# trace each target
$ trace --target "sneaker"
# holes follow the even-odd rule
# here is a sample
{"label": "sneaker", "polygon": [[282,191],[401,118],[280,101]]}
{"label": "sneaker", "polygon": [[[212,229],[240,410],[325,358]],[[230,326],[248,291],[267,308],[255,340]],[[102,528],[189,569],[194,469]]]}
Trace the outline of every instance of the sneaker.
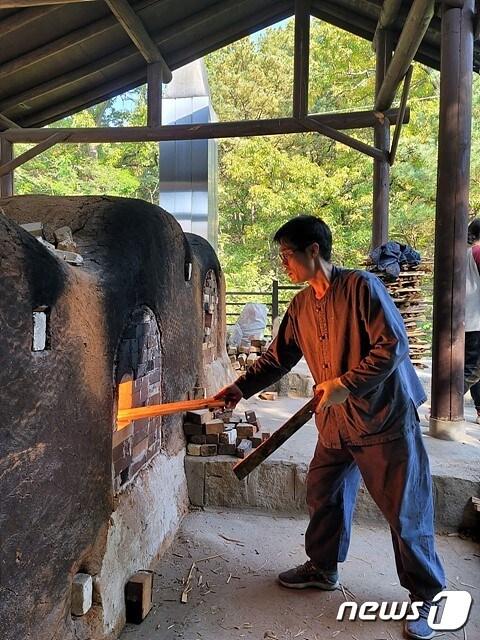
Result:
{"label": "sneaker", "polygon": [[279,583],[284,586],[289,588],[300,589],[312,587],[318,588],[324,590],[336,590],[339,584],[338,577],[338,572],[335,570],[328,571],[317,569],[311,560],[303,564],[280,574],[278,578]]}
{"label": "sneaker", "polygon": [[407,620],[404,627],[405,633],[407,637],[416,640],[429,640],[435,636],[435,632],[429,625],[427,620],[430,609],[433,604],[429,601],[424,601],[422,606],[418,608],[419,614],[419,618],[416,620]]}

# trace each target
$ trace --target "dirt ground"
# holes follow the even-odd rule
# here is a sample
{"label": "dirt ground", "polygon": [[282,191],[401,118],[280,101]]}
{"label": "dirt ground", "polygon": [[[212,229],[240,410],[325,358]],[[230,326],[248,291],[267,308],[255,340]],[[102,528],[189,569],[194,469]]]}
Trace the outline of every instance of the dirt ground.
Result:
{"label": "dirt ground", "polygon": [[[241,640],[400,640],[403,636],[401,621],[336,621],[338,606],[347,599],[362,603],[368,601],[405,601],[408,595],[400,586],[395,571],[389,531],[379,523],[379,528],[355,525],[348,560],[342,565],[340,578],[343,588],[333,592],[314,590],[293,591],[276,584],[277,573],[305,561],[303,543],[307,518],[273,516],[256,512],[220,510],[198,510],[186,516],[174,543],[155,569],[154,582],[154,607],[141,625],[127,625],[120,640]],[[480,640],[480,550],[477,544],[453,535],[438,537],[438,548],[446,569],[449,589],[470,591],[474,601],[469,621],[464,629],[456,632],[438,633],[436,637],[448,640]],[[190,572],[191,576],[187,602],[182,603],[180,599]]]}

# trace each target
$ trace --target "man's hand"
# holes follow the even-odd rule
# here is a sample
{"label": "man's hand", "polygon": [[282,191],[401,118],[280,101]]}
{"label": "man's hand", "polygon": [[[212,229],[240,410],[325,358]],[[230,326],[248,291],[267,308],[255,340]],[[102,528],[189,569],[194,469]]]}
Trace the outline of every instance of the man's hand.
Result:
{"label": "man's hand", "polygon": [[315,389],[315,395],[320,395],[321,397],[316,409],[316,412],[328,407],[335,405],[342,404],[350,394],[350,391],[341,383],[339,378],[335,378],[324,382],[317,385]]}
{"label": "man's hand", "polygon": [[234,383],[227,386],[220,390],[214,397],[216,399],[225,401],[225,407],[229,409],[233,409],[243,397],[243,394],[239,387]]}

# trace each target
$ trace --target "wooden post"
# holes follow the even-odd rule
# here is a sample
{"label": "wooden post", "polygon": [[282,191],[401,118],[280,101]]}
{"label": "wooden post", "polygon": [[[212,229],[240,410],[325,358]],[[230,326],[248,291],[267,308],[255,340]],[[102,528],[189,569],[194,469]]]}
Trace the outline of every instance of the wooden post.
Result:
{"label": "wooden post", "polygon": [[[372,249],[385,243],[388,237],[390,170],[389,162],[387,156],[383,159],[375,159],[373,171],[373,210],[372,233]],[[383,83],[392,55],[392,39],[389,31],[379,30],[377,34],[376,63],[376,83],[375,87],[376,97]],[[383,123],[378,121],[374,128],[374,147],[388,152],[390,147],[390,123],[386,117]]]}
{"label": "wooden post", "polygon": [[433,325],[432,392],[430,434],[443,439],[460,439],[464,433],[463,412],[463,391],[465,290],[471,135],[473,41],[474,15],[474,0],[466,0],[462,9],[442,6],[440,100],[435,245]]}
{"label": "wooden post", "polygon": [[304,118],[308,112],[309,61],[310,18],[310,0],[295,0],[295,33],[294,56],[293,109],[293,116],[296,118]]}
{"label": "wooden post", "polygon": [[162,64],[158,62],[155,62],[148,65],[147,70],[147,123],[149,127],[157,127],[161,126],[162,112],[162,80],[163,76],[162,69]]}
{"label": "wooden post", "polygon": [[272,282],[272,332],[273,330],[273,325],[274,319],[278,317],[279,313],[279,295],[278,280],[274,279]]}
{"label": "wooden post", "polygon": [[[9,197],[13,196],[14,182],[14,178],[13,169],[6,174],[0,177],[0,197]],[[13,160],[13,144],[4,138],[0,138],[0,166],[10,162]]]}

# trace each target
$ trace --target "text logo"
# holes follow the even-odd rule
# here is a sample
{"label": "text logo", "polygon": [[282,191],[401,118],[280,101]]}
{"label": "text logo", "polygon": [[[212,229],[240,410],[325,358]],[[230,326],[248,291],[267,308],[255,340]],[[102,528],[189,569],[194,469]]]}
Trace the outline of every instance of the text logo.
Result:
{"label": "text logo", "polygon": [[[444,590],[435,596],[427,618],[428,624],[433,630],[444,631],[455,631],[462,628],[468,620],[472,605],[472,595],[465,591],[448,591]],[[417,620],[420,616],[420,609],[423,605],[423,602],[380,602],[371,601],[360,604],[353,602],[344,602],[339,608],[337,614],[337,620],[344,620],[348,611],[348,620],[374,621],[378,619],[386,621],[391,620]],[[443,609],[439,606],[443,603]]]}

